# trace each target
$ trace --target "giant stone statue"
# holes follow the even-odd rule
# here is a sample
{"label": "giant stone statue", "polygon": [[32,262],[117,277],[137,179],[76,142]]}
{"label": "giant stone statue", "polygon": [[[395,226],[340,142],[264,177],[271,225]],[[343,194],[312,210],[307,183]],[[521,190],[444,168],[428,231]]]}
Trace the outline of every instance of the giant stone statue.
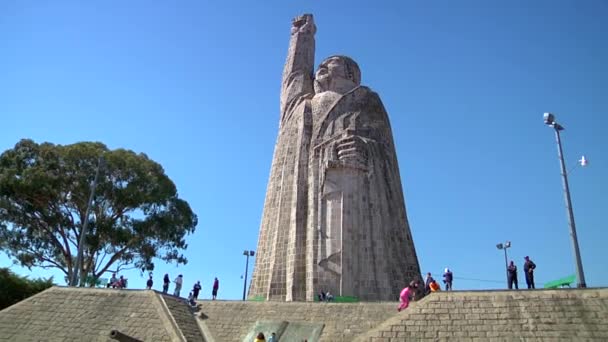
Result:
{"label": "giant stone statue", "polygon": [[333,56],[325,59],[313,74],[316,29],[312,15],[307,14],[293,19],[288,54],[283,74],[280,104],[281,116],[261,223],[255,268],[249,292],[249,298],[262,297],[269,300],[313,300],[317,293],[330,291],[334,296],[354,296],[362,300],[396,300],[401,289],[411,280],[420,277],[420,270],[406,215],[404,200],[395,149],[387,113],[378,95],[361,84],[361,73],[357,63],[347,56]]}

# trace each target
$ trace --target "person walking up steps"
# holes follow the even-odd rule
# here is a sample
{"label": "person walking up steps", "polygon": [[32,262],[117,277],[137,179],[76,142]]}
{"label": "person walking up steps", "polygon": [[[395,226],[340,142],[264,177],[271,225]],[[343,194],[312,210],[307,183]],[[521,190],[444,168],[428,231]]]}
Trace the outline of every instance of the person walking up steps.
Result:
{"label": "person walking up steps", "polygon": [[202,287],[200,284],[200,281],[196,281],[198,282],[193,286],[193,290],[192,291],[194,300],[197,300],[198,298],[199,292],[201,291]]}
{"label": "person walking up steps", "polygon": [[405,309],[409,306],[410,297],[414,297],[415,292],[418,287],[418,283],[413,281],[409,283],[409,285],[402,290],[400,294],[400,305],[398,306],[398,310],[399,312]]}
{"label": "person walking up steps", "polygon": [[264,342],[266,341],[265,338],[264,334],[261,332],[259,332],[256,337],[254,341],[255,342]]}

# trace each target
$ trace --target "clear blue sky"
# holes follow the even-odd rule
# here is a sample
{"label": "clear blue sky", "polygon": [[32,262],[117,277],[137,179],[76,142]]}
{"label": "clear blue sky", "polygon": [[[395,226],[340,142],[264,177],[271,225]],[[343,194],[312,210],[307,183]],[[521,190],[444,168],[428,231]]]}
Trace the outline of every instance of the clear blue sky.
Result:
{"label": "clear blue sky", "polygon": [[[537,284],[575,273],[553,131],[542,123],[542,113],[551,110],[566,129],[562,136],[569,170],[584,153],[591,162],[587,168],[576,168],[570,175],[572,198],[588,286],[608,286],[606,209],[608,189],[608,63],[608,2],[600,0],[576,1],[312,1],[32,1],[10,0],[0,2],[0,115],[1,121],[0,150],[10,149],[21,138],[65,144],[81,141],[102,141],[112,148],[125,148],[144,153],[161,164],[200,218],[196,233],[188,238],[187,266],[159,265],[155,271],[157,288],[163,273],[184,274],[187,289],[198,279],[203,283],[203,297],[208,299],[213,276],[221,279],[220,298],[241,298],[245,263],[242,249],[255,249],[278,124],[280,79],[288,44],[291,17],[306,12],[314,13],[317,25],[317,61],[334,53],[352,56],[361,66],[363,82],[379,93],[390,116],[405,193],[407,211],[422,270],[437,275],[447,266],[454,270],[456,289],[504,288],[504,255],[494,245],[511,240],[510,257],[521,267],[526,254],[537,263]],[[128,274],[131,287],[144,287],[145,279],[136,272]],[[39,277],[53,274],[42,270],[27,271],[13,265],[14,271]],[[0,267],[11,263],[2,255]]]}

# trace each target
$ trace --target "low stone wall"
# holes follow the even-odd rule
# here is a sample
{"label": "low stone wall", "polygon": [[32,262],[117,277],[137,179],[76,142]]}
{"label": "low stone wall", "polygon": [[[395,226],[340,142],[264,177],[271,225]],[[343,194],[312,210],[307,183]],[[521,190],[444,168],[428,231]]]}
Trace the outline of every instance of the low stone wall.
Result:
{"label": "low stone wall", "polygon": [[216,342],[231,341],[242,341],[256,321],[314,322],[325,324],[320,340],[327,341],[351,341],[356,337],[379,325],[397,313],[397,303],[378,302],[374,303],[329,303],[307,302],[252,302],[230,301],[199,301],[201,312],[202,321]]}
{"label": "low stone wall", "polygon": [[608,289],[560,289],[556,290],[491,291],[442,292],[431,294],[403,312],[396,315],[368,333],[358,337],[355,341],[389,342],[410,340],[423,341],[505,341],[516,340],[569,341],[586,341],[591,340],[608,341]]}

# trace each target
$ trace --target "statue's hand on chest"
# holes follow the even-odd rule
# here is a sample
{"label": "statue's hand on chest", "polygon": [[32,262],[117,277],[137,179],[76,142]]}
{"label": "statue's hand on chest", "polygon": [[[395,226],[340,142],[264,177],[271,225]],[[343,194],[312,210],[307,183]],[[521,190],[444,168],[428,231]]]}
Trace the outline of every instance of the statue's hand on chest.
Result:
{"label": "statue's hand on chest", "polygon": [[366,144],[362,137],[353,134],[348,130],[344,133],[344,137],[337,140],[334,145],[335,151],[334,155],[338,161],[345,164],[355,166],[366,166],[368,157]]}

